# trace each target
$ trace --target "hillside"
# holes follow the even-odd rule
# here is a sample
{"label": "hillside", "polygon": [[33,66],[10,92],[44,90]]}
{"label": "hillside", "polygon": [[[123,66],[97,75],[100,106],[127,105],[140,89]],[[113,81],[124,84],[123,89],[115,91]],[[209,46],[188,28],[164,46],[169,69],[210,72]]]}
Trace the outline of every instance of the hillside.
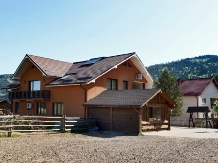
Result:
{"label": "hillside", "polygon": [[205,55],[201,56],[192,58],[188,58],[176,61],[170,62],[163,64],[157,64],[147,67],[148,70],[151,75],[152,75],[153,79],[157,79],[160,75],[164,67],[167,67],[171,74],[177,78],[184,79],[196,78],[205,77],[209,77],[214,76],[216,79],[217,81],[218,77],[218,56],[216,55]]}
{"label": "hillside", "polygon": [[0,98],[7,98],[8,96],[6,91],[5,90],[1,90],[1,88],[7,85],[13,81],[10,80],[12,75],[10,74],[2,74],[4,75],[0,75]]}

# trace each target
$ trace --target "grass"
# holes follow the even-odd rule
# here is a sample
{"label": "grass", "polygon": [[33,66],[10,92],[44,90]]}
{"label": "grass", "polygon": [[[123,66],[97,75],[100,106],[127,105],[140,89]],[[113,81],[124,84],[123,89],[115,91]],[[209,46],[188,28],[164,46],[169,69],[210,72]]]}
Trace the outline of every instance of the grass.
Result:
{"label": "grass", "polygon": [[143,136],[142,133],[139,133],[138,136]]}
{"label": "grass", "polygon": [[[5,133],[1,134],[0,133],[0,138],[8,138],[8,135]],[[21,135],[16,134],[12,134],[12,138],[15,138],[21,136]]]}

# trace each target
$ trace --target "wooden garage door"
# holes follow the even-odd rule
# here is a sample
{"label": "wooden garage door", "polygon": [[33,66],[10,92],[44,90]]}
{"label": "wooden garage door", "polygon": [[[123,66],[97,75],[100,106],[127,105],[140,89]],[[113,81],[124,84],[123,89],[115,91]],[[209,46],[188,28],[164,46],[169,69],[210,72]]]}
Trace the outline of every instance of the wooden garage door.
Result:
{"label": "wooden garage door", "polygon": [[113,128],[112,126],[113,131],[120,132],[137,133],[139,132],[139,114],[132,108],[113,108],[112,120]]}
{"label": "wooden garage door", "polygon": [[110,108],[89,108],[88,111],[89,117],[96,118],[97,118],[97,125],[99,128],[99,130],[106,131],[110,131]]}

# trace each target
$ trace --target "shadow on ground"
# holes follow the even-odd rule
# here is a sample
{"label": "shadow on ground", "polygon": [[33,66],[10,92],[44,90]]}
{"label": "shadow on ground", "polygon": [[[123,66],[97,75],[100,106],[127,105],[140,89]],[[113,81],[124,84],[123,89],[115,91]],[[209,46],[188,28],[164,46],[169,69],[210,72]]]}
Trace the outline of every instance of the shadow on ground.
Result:
{"label": "shadow on ground", "polygon": [[138,136],[138,134],[127,133],[117,132],[100,131],[93,131],[95,132],[82,133],[80,134],[93,137],[106,138],[112,138],[117,136],[121,137],[119,136]]}

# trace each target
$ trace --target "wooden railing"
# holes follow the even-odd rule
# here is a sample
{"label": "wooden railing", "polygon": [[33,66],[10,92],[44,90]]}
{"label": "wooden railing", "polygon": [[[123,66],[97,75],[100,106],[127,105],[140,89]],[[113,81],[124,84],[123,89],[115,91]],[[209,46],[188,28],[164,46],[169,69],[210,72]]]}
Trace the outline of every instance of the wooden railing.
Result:
{"label": "wooden railing", "polygon": [[64,132],[74,130],[78,130],[79,126],[79,129],[90,128],[96,126],[96,119],[92,118],[87,118],[71,117],[67,117],[64,115],[61,117],[38,116],[15,116],[9,115],[7,116],[0,116],[0,132],[6,132],[8,133],[8,137],[11,137],[13,131],[14,132],[30,132],[51,131],[59,131]]}
{"label": "wooden railing", "polygon": [[49,100],[50,98],[50,91],[48,90],[40,90],[38,91],[25,91],[17,92],[13,92],[12,96],[13,97],[9,96],[10,100],[11,98],[16,99],[45,99]]}

